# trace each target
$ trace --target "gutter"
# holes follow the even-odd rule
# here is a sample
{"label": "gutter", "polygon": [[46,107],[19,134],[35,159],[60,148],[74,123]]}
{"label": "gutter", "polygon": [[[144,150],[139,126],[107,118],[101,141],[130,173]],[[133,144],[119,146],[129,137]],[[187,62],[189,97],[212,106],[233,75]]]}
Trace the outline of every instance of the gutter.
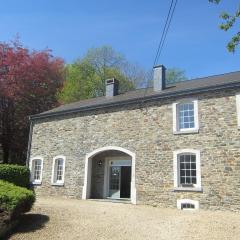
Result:
{"label": "gutter", "polygon": [[194,89],[181,90],[172,92],[171,93],[159,94],[148,96],[144,96],[136,98],[124,100],[113,102],[100,104],[96,104],[91,106],[86,106],[68,110],[63,110],[58,112],[54,112],[42,114],[33,115],[29,117],[29,118],[31,122],[31,125],[34,120],[47,118],[76,113],[89,111],[96,110],[113,107],[118,107],[126,105],[140,103],[144,103],[168,98],[175,97],[183,96],[191,94],[204,93],[210,91],[222,90],[231,89],[236,87],[240,87],[240,82],[233,82],[233,83],[211,86]]}

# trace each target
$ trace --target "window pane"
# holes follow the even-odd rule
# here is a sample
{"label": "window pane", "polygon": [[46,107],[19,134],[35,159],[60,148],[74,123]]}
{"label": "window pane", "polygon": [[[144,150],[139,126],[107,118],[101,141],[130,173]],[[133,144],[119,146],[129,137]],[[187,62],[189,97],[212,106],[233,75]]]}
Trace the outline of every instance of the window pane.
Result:
{"label": "window pane", "polygon": [[180,177],[186,176],[185,175],[185,171],[184,170],[180,170]]}
{"label": "window pane", "polygon": [[184,155],[180,155],[180,161],[184,162]]}
{"label": "window pane", "polygon": [[192,182],[190,177],[186,177],[186,182],[187,184],[191,184]]}
{"label": "window pane", "polygon": [[184,155],[185,161],[186,162],[190,162],[191,155]]}
{"label": "window pane", "polygon": [[185,184],[185,177],[181,177],[180,180],[180,184]]}
{"label": "window pane", "polygon": [[196,170],[191,170],[191,176],[194,176],[192,177],[196,176]]}

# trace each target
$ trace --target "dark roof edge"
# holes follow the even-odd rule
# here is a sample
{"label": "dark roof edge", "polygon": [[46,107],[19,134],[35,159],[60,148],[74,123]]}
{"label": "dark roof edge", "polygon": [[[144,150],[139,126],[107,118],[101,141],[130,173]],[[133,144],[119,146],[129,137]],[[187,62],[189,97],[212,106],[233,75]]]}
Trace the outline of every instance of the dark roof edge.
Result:
{"label": "dark roof edge", "polygon": [[74,109],[67,110],[63,110],[58,112],[48,112],[50,113],[31,115],[29,118],[31,121],[34,120],[53,117],[59,116],[67,114],[71,114],[86,111],[90,111],[95,110],[112,107],[117,107],[122,106],[128,104],[134,104],[142,102],[147,102],[162,99],[173,97],[183,96],[191,94],[201,93],[209,91],[228,89],[231,89],[235,87],[240,87],[240,82],[233,82],[231,83],[204,87],[195,89],[191,89],[181,90],[169,93],[167,93],[159,95],[159,94],[148,96],[144,96],[137,98],[124,100],[113,102],[100,104],[96,104],[91,106],[85,106]]}

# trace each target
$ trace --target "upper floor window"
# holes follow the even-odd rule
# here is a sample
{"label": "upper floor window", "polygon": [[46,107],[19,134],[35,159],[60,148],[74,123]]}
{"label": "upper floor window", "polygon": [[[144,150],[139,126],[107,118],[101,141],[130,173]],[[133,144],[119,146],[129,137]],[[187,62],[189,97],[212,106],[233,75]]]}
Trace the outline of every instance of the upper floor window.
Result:
{"label": "upper floor window", "polygon": [[181,133],[198,132],[199,127],[198,122],[198,101],[196,100],[190,100],[186,101],[182,101],[178,103],[173,103],[173,132],[176,133]]}
{"label": "upper floor window", "polygon": [[35,158],[31,159],[30,165],[31,177],[31,182],[34,184],[41,184],[42,180],[42,175],[43,163],[43,159],[41,158]]}
{"label": "upper floor window", "polygon": [[64,183],[65,164],[65,157],[63,156],[58,156],[53,159],[53,163],[52,178],[52,184],[59,185],[63,185]]}
{"label": "upper floor window", "polygon": [[200,153],[198,150],[185,149],[185,150],[174,151],[174,186],[176,189],[193,190],[201,190],[201,183],[200,162]]}

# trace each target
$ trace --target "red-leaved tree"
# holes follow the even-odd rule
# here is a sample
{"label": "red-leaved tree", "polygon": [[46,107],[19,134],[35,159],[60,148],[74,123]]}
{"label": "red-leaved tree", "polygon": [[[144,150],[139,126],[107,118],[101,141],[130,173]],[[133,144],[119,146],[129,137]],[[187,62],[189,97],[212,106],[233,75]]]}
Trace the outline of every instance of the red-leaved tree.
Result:
{"label": "red-leaved tree", "polygon": [[36,114],[50,109],[57,106],[58,102],[56,98],[56,93],[62,86],[64,78],[64,64],[63,60],[52,56],[50,50],[38,51],[32,51],[22,46],[17,40],[12,43],[0,43],[0,97],[1,101],[0,108],[0,120],[1,124],[0,129],[1,142],[3,150],[3,158],[5,162],[24,164],[26,160],[26,156],[29,130],[29,115]]}

